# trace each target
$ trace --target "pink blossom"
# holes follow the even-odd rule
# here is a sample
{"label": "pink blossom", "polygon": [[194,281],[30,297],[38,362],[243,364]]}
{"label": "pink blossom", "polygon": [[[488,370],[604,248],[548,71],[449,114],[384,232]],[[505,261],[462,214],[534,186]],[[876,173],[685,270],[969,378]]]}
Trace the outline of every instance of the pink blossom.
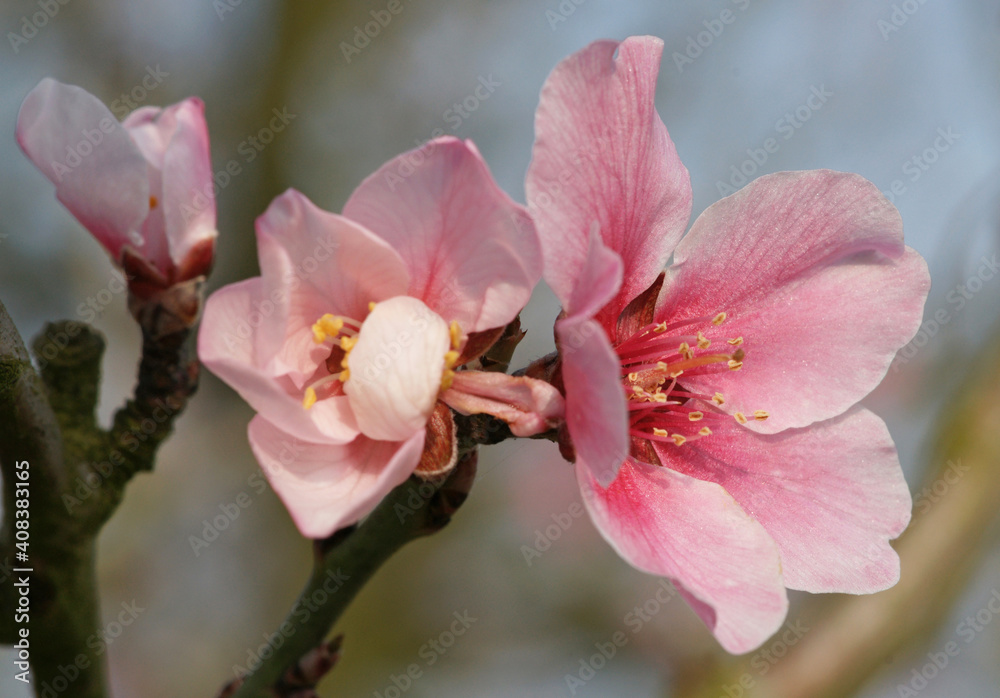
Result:
{"label": "pink blossom", "polygon": [[130,278],[130,290],[142,296],[207,274],[212,263],[217,232],[208,136],[201,99],[190,98],[166,108],[143,107],[133,112],[121,124],[101,101],[81,88],[46,78],[26,96],[19,113],[15,137],[25,153],[56,187],[57,198],[88,229]]}
{"label": "pink blossom", "polygon": [[535,230],[525,210],[499,189],[473,144],[443,137],[389,162],[362,183],[339,215],[322,211],[294,189],[277,198],[256,223],[261,276],[225,287],[208,298],[199,339],[200,360],[241,394],[258,413],[248,428],[251,446],[303,535],[322,538],[366,515],[388,491],[405,480],[419,465],[438,473],[441,462],[422,463],[430,414],[447,403],[466,413],[494,413],[527,435],[547,430],[563,415],[562,398],[550,385],[500,375],[482,378],[460,368],[486,350],[524,306],[541,274],[541,255]]}
{"label": "pink blossom", "polygon": [[539,230],[548,281],[565,308],[556,328],[569,437],[561,446],[574,459],[586,506],[605,539],[634,567],[670,578],[726,649],[737,654],[755,648],[780,627],[787,612],[786,587],[814,592],[872,593],[898,581],[899,561],[889,544],[910,521],[911,500],[890,435],[881,419],[855,404],[880,382],[895,353],[917,332],[930,281],[923,258],[904,245],[900,215],[874,185],[857,175],[826,171],[786,172],[765,176],[708,208],[683,235],[691,210],[690,181],[653,103],[663,42],[653,37],[632,37],[620,43],[600,40],[560,63],[544,85],[536,118],[536,141],[526,183],[529,208]]}

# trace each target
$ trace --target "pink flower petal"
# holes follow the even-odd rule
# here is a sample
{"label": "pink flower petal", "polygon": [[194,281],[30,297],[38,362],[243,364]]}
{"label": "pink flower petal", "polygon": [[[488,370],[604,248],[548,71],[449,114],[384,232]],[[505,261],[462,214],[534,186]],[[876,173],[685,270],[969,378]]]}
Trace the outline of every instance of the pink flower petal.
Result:
{"label": "pink flower petal", "polygon": [[584,466],[577,464],[577,473],[588,511],[603,536],[627,562],[641,570],[670,578],[727,651],[744,654],[758,647],[780,627],[786,615],[788,605],[777,548],[762,526],[746,514],[723,488],[667,469],[629,459],[623,464],[612,486],[603,491]]}
{"label": "pink flower petal", "polygon": [[346,443],[359,434],[346,396],[336,396],[321,400],[308,410],[302,406],[303,393],[296,391],[289,381],[278,380],[258,363],[254,349],[256,334],[261,331],[261,292],[264,288],[260,278],[253,278],[218,289],[207,299],[198,339],[198,354],[201,361],[214,373],[232,387],[259,413],[285,432],[306,441],[324,443]]}
{"label": "pink flower petal", "polygon": [[540,233],[546,265],[544,277],[567,308],[587,255],[587,241],[592,224],[597,221],[604,243],[624,260],[625,282],[606,311],[612,324],[626,304],[650,285],[659,274],[685,229],[691,210],[691,183],[653,103],[663,43],[655,37],[632,37],[622,42],[598,41],[561,62],[550,75],[543,88],[535,121],[536,139],[526,181],[527,201]]}
{"label": "pink flower petal", "polygon": [[603,245],[596,221],[591,230],[586,259],[580,270],[576,285],[564,310],[569,316],[580,316],[593,317],[598,314],[605,305],[614,298],[621,287],[623,279],[624,266],[620,256],[614,251]]}
{"label": "pink flower petal", "polygon": [[418,149],[396,157],[365,180],[347,202],[343,215],[367,227],[389,243],[403,258],[411,274],[408,295],[421,299],[447,321],[458,320],[464,332],[476,332],[508,324],[522,310],[541,275],[541,261],[536,233],[527,212],[500,190],[473,144],[448,137],[435,140]]}
{"label": "pink flower petal", "polygon": [[46,78],[28,94],[19,112],[16,133],[18,143],[30,159],[56,187],[57,198],[96,238],[116,262],[120,263],[122,246],[130,242],[129,234],[137,232],[149,209],[149,186],[146,161],[127,132],[103,103],[83,89]]}
{"label": "pink flower petal", "polygon": [[448,406],[463,414],[490,414],[508,423],[513,434],[520,437],[532,436],[552,429],[563,418],[565,411],[563,398],[553,386],[543,381],[523,376],[517,377],[495,372],[473,371],[458,371],[454,377],[452,387],[442,393],[441,398]]}
{"label": "pink flower petal", "polygon": [[390,441],[406,441],[417,431],[422,431],[435,404],[441,387],[446,354],[452,346],[448,324],[419,300],[408,296],[400,296],[380,303],[369,313],[348,356],[349,379],[343,384],[360,431],[369,438]]}
{"label": "pink flower petal", "polygon": [[248,434],[251,447],[272,487],[284,503],[301,533],[308,538],[325,538],[337,530],[354,523],[372,511],[386,494],[409,477],[419,461],[423,446],[424,432],[417,432],[407,441],[401,443],[373,441],[362,436],[345,445],[317,444],[303,441],[285,433],[262,417],[257,415],[249,424]]}
{"label": "pink flower petal", "polygon": [[600,484],[606,486],[614,480],[620,466],[629,453],[628,420],[625,397],[620,378],[620,366],[618,358],[597,321],[581,317],[560,319],[555,325],[562,365],[562,376],[566,398],[566,422],[575,448],[577,464],[584,464]]}
{"label": "pink flower petal", "polygon": [[311,327],[322,315],[329,313],[363,321],[368,312],[368,304],[404,294],[408,285],[409,274],[401,258],[386,242],[344,217],[321,210],[299,192],[290,189],[274,200],[257,222],[258,251],[264,286],[264,295],[272,309],[265,319],[265,327],[257,336],[259,357],[275,375],[287,374],[300,387],[330,353],[329,345],[315,345]]}
{"label": "pink flower petal", "polygon": [[162,181],[166,239],[169,245],[170,256],[175,266],[180,266],[195,245],[216,237],[216,210],[207,126],[204,116],[204,104],[200,99],[190,98],[163,111],[172,116],[175,123],[163,160]]}
{"label": "pink flower petal", "polygon": [[653,444],[664,466],[723,486],[751,517],[760,522],[779,547],[786,584],[791,588],[812,592],[873,593],[893,586],[899,579],[899,558],[887,541],[898,537],[909,522],[912,503],[893,442],[882,420],[867,410],[857,408],[842,416],[801,429],[788,430],[776,435],[759,435],[737,425],[713,426],[713,434],[679,447],[658,443]]}
{"label": "pink flower petal", "polygon": [[680,379],[689,388],[725,394],[725,411],[749,413],[760,408],[771,414],[766,422],[751,422],[751,429],[771,433],[839,415],[871,391],[883,377],[896,351],[918,331],[929,283],[926,265],[919,255],[903,245],[900,214],[871,183],[857,175],[825,171],[781,173],[763,177],[705,210],[676,250],[656,313],[657,320],[672,321],[727,312],[730,318],[719,328],[710,327],[712,337],[743,337],[746,356],[742,369]]}

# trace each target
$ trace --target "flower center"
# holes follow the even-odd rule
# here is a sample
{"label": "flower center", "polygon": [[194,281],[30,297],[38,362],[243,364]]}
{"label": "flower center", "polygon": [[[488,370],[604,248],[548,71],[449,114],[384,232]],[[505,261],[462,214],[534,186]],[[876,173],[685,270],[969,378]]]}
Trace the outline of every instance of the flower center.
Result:
{"label": "flower center", "polygon": [[[720,406],[726,401],[719,391],[711,395],[689,391],[679,381],[683,377],[741,370],[745,357],[742,337],[728,338],[712,337],[728,317],[723,311],[714,317],[694,318],[673,323],[649,324],[616,346],[629,408],[630,434],[635,437],[680,445],[712,434],[711,424],[732,418],[744,425],[751,419],[762,421],[769,416],[764,410],[757,410],[748,417],[739,411],[731,416],[717,410],[700,408],[692,400]],[[692,331],[701,326],[704,330]]]}
{"label": "flower center", "polygon": [[335,396],[346,395],[363,434],[379,440],[399,440],[407,438],[416,428],[421,427],[438,399],[438,394],[451,386],[463,339],[462,331],[457,322],[448,323],[418,299],[400,296],[377,303],[369,303],[369,313],[362,320],[325,313],[312,326],[313,342],[330,346],[330,354],[326,361],[327,373],[304,389],[303,406],[309,410],[317,401]]}

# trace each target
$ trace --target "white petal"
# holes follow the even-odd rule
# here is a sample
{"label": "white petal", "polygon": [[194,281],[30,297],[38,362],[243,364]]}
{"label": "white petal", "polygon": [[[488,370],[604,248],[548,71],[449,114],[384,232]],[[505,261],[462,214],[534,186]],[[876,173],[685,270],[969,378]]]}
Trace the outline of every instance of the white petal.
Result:
{"label": "white petal", "polygon": [[361,432],[372,439],[396,441],[404,441],[423,428],[435,404],[440,387],[446,352],[450,349],[450,335],[447,323],[418,299],[406,296],[400,296],[379,303],[365,319],[355,344],[348,357],[350,376],[344,386]]}

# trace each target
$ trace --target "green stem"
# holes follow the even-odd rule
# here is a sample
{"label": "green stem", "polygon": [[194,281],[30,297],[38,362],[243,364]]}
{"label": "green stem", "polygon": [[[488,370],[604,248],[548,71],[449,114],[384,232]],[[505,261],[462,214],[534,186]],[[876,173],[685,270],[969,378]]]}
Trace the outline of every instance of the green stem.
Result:
{"label": "green stem", "polygon": [[391,491],[360,526],[339,531],[325,541],[316,541],[316,559],[311,577],[279,629],[284,642],[230,693],[224,693],[234,698],[259,698],[289,695],[299,688],[286,685],[285,678],[307,655],[319,645],[356,595],[381,566],[398,550],[408,542],[433,533],[443,528],[466,497],[475,473],[476,451],[464,457],[444,482],[434,483],[413,477]]}
{"label": "green stem", "polygon": [[[36,690],[88,698],[107,696],[102,645],[93,643],[101,626],[95,568],[97,534],[122,500],[125,485],[137,471],[152,469],[156,451],[197,385],[197,364],[187,343],[189,329],[161,338],[144,332],[143,354],[135,396],[116,414],[112,431],[101,430],[96,419],[104,339],[87,325],[67,321],[47,325],[33,346],[41,371],[35,372],[23,343],[8,314],[0,304],[0,456],[4,481],[4,523],[0,538],[4,577],[0,592],[4,609],[13,609],[19,598],[12,583],[26,576],[13,568],[27,568],[29,623],[16,622],[12,613],[4,612],[0,618],[0,642],[13,643],[24,628],[29,631],[31,672]],[[15,548],[15,482],[23,471],[28,473],[29,540],[25,550]],[[27,561],[17,559],[26,549]]]}

